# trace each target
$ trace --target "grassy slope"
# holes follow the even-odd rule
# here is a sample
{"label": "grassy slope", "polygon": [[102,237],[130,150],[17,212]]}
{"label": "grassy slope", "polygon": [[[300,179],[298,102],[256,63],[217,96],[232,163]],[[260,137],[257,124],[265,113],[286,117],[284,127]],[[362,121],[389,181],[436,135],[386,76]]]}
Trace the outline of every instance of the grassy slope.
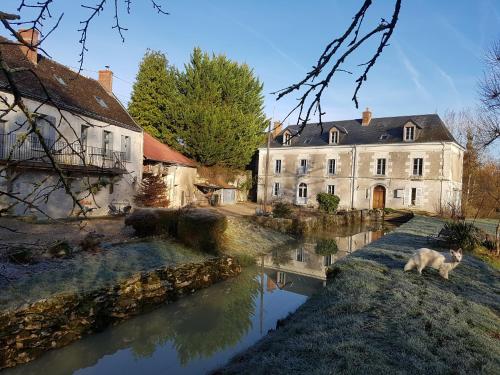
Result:
{"label": "grassy slope", "polygon": [[221,373],[309,373],[355,373],[366,374],[419,373],[423,374],[444,373],[500,373],[500,299],[499,273],[478,259],[466,254],[464,261],[451,273],[448,281],[441,278],[435,270],[425,270],[422,278],[416,273],[404,273],[402,269],[407,259],[416,248],[427,246],[426,236],[437,231],[443,223],[433,218],[417,217],[392,233],[373,243],[335,266],[332,278],[325,289],[314,296],[286,321],[283,327],[271,333],[248,351],[233,359],[229,365],[222,369]]}

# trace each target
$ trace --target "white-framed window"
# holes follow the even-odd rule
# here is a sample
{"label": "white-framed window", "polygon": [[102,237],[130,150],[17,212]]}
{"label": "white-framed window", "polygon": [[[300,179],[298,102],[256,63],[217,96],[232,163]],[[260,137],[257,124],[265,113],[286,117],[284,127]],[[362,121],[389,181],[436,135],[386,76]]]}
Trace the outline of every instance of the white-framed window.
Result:
{"label": "white-framed window", "polygon": [[336,173],[336,160],[334,159],[328,159],[327,166],[327,173],[330,175],[335,175]]}
{"label": "white-framed window", "polygon": [[282,160],[278,159],[276,160],[275,161],[275,174],[281,174],[282,170]]}
{"label": "white-framed window", "polygon": [[335,185],[327,185],[327,193],[330,194],[334,195],[335,193]]}
{"label": "white-framed window", "polygon": [[423,174],[423,158],[414,158],[413,161],[413,175],[416,176],[422,176]]}
{"label": "white-framed window", "polygon": [[379,158],[378,160],[377,158],[377,163],[376,174],[379,175],[385,175],[386,173],[386,159],[384,158]]}
{"label": "white-framed window", "polygon": [[286,281],[286,276],[285,272],[279,271],[278,271],[276,276],[277,280],[276,280],[278,285],[282,286],[285,285]]}
{"label": "white-framed window", "polygon": [[331,266],[333,264],[334,256],[331,254],[330,254],[323,257],[324,258],[323,265],[327,267]]}
{"label": "white-framed window", "polygon": [[307,184],[303,183],[300,183],[298,187],[298,197],[301,198],[307,198],[308,191],[307,190]]}
{"label": "white-framed window", "polygon": [[131,140],[130,136],[126,136],[122,135],[121,138],[121,149],[125,161],[130,161],[131,153]]}
{"label": "white-framed window", "polygon": [[299,173],[302,174],[308,173],[308,160],[306,159],[301,159],[300,162]]}
{"label": "white-framed window", "polygon": [[291,140],[292,136],[289,132],[285,132],[283,135],[283,145],[287,145],[285,146],[291,145]]}
{"label": "white-framed window", "polygon": [[415,126],[406,126],[404,129],[404,140],[407,141],[413,141],[415,138]]}
{"label": "white-framed window", "polygon": [[109,131],[104,130],[103,133],[103,141],[102,154],[108,157],[112,156],[111,155],[113,142],[113,133]]}
{"label": "white-framed window", "polygon": [[273,190],[272,192],[273,196],[279,196],[280,194],[280,184],[279,182],[275,182],[273,186]]}
{"label": "white-framed window", "polygon": [[329,143],[332,144],[338,144],[339,136],[338,130],[334,129],[330,131],[330,138]]}
{"label": "white-framed window", "polygon": [[299,262],[304,262],[305,260],[305,255],[304,248],[301,247],[296,249],[296,253],[295,260]]}

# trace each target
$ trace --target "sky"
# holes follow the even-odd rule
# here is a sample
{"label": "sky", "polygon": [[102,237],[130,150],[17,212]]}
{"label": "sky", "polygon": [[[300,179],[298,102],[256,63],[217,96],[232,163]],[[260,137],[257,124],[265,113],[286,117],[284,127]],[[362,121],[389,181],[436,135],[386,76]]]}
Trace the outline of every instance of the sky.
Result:
{"label": "sky", "polygon": [[[171,15],[157,14],[148,0],[133,0],[130,15],[126,14],[124,7],[120,9],[121,24],[129,30],[124,32],[125,43],[112,27],[114,23],[113,1],[109,0],[105,10],[90,27],[88,33],[88,51],[85,57],[83,74],[95,78],[98,70],[109,64],[114,74],[114,92],[123,103],[128,102],[141,59],[148,48],[164,52],[172,64],[182,69],[194,47],[199,46],[206,51],[225,55],[229,58],[249,65],[264,84],[266,116],[281,120],[296,103],[297,92],[278,101],[272,93],[301,79],[316,61],[327,43],[344,31],[362,2],[361,0],[342,1],[324,0],[307,1],[291,0],[259,0],[245,1],[223,0],[163,0],[164,7]],[[484,53],[495,39],[500,38],[500,0],[403,0],[399,23],[390,43],[372,70],[359,94],[360,109],[356,109],[351,100],[357,75],[341,74],[330,85],[322,100],[326,120],[359,118],[363,109],[368,106],[376,117],[432,113],[444,114],[445,110],[457,110],[478,105],[478,81],[482,75]],[[80,21],[88,17],[90,11],[78,4],[94,5],[98,0],[54,0],[51,10],[54,18],[44,21],[46,31],[64,13],[59,27],[45,40],[44,49],[57,61],[71,67],[78,67]],[[383,17],[390,20],[394,0],[376,0],[365,21],[366,25],[375,25]],[[374,51],[374,44],[370,44],[346,62],[345,69],[360,73],[359,64],[366,62]],[[14,13],[21,0],[3,0],[1,10]],[[30,20],[30,10],[20,12],[23,20]],[[9,36],[5,31],[0,31],[0,35]]]}

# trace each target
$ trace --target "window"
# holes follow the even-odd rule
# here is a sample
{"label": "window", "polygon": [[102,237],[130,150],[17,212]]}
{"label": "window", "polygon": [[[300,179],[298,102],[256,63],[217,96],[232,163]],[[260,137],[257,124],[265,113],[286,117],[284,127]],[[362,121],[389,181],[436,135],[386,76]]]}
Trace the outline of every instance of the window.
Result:
{"label": "window", "polygon": [[308,160],[306,159],[302,159],[301,158],[300,163],[299,173],[303,174],[308,173]]}
{"label": "window", "polygon": [[336,172],[336,160],[334,159],[329,159],[328,162],[328,171],[327,171],[329,175],[334,175]]}
{"label": "window", "polygon": [[276,182],[277,183],[274,183],[272,195],[275,196],[279,196],[280,194],[280,183]]}
{"label": "window", "polygon": [[298,194],[299,198],[307,198],[307,184],[303,183],[300,183],[298,189]]}
{"label": "window", "polygon": [[278,159],[279,160],[275,160],[275,174],[280,174],[282,170],[282,161]]}
{"label": "window", "polygon": [[66,87],[67,85],[65,81],[59,76],[54,74],[53,76],[59,84]]}
{"label": "window", "polygon": [[411,191],[411,205],[414,206],[416,205],[417,201],[417,190],[416,188],[412,188]]}
{"label": "window", "polygon": [[277,284],[281,287],[285,285],[286,281],[286,274],[284,272],[278,271],[277,274],[276,279],[277,277]]}
{"label": "window", "polygon": [[404,136],[404,140],[407,141],[413,141],[415,138],[415,126],[407,126],[406,128],[405,126]]}
{"label": "window", "polygon": [[131,145],[131,141],[130,136],[126,136],[122,135],[121,140],[121,149],[122,155],[125,161],[129,161],[131,156],[131,149],[130,151]]}
{"label": "window", "polygon": [[327,188],[327,193],[330,194],[334,195],[335,193],[335,185],[328,185]]}
{"label": "window", "polygon": [[305,255],[304,252],[304,248],[299,248],[297,249],[296,250],[296,255],[295,260],[299,262],[304,262]]}
{"label": "window", "polygon": [[87,125],[81,125],[80,141],[82,149],[85,149],[87,145],[88,137],[89,126]]}
{"label": "window", "polygon": [[284,136],[283,140],[283,144],[286,145],[291,145],[291,139],[292,137],[290,133],[289,132],[285,132],[283,138]]}
{"label": "window", "polygon": [[333,263],[333,256],[334,255],[330,254],[325,256],[324,257],[323,265],[327,267],[332,265]]}
{"label": "window", "polygon": [[94,96],[94,97],[96,101],[100,106],[104,108],[108,108],[108,106],[105,101],[101,98],[97,96]]}
{"label": "window", "polygon": [[338,144],[338,131],[336,130],[332,130],[330,133],[330,144]]}
{"label": "window", "polygon": [[423,174],[423,158],[416,158],[414,159],[413,160],[413,175],[416,176],[422,176]]}
{"label": "window", "polygon": [[104,130],[103,133],[103,141],[102,154],[108,157],[110,157],[111,156],[113,140],[113,136],[112,132]]}
{"label": "window", "polygon": [[377,159],[377,167],[376,174],[379,175],[385,175],[386,173],[386,159],[384,158],[379,158],[381,159]]}

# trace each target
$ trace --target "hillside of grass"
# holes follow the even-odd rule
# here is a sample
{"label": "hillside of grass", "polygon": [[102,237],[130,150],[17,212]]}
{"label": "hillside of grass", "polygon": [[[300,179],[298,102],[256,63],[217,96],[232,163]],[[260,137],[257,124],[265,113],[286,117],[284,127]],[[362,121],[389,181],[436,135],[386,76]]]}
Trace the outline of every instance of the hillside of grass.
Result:
{"label": "hillside of grass", "polygon": [[462,263],[450,273],[450,280],[443,280],[436,270],[426,269],[420,277],[416,272],[404,273],[403,266],[414,251],[421,247],[435,247],[427,239],[428,235],[438,232],[443,223],[440,219],[417,216],[390,234],[362,249],[334,266],[327,286],[309,300],[277,330],[270,333],[256,345],[232,360],[220,373],[229,374],[243,373],[262,374],[393,374],[397,373],[428,374],[500,374],[500,273],[473,255],[466,254]]}

